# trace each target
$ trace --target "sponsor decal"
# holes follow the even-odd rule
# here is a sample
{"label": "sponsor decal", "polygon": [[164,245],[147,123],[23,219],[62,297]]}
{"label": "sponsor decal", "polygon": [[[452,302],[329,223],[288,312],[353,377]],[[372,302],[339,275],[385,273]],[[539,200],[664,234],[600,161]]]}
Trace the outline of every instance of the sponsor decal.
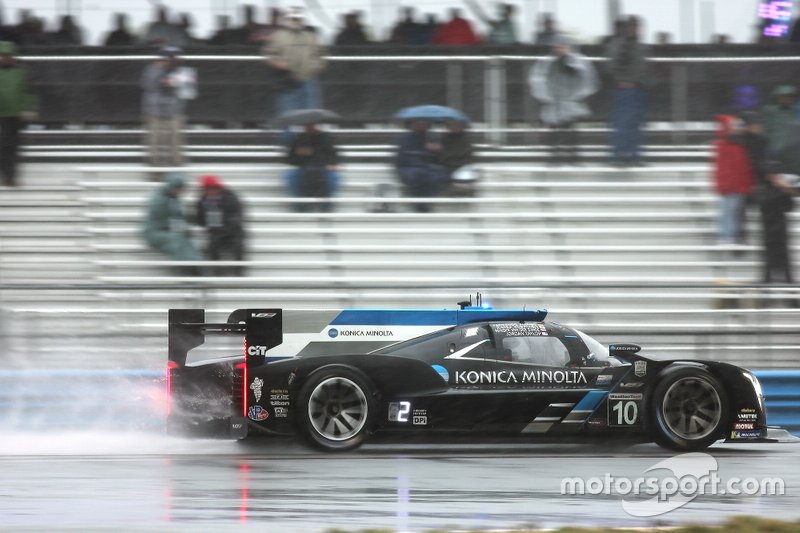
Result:
{"label": "sponsor decal", "polygon": [[643,393],[610,393],[608,397],[609,400],[643,400]]}
{"label": "sponsor decal", "polygon": [[445,382],[445,383],[449,382],[449,371],[444,367],[440,365],[433,365],[432,367],[440,376]]}
{"label": "sponsor decal", "polygon": [[612,379],[612,375],[598,375],[595,384],[598,385],[607,385],[611,383]]}
{"label": "sponsor decal", "polygon": [[288,389],[270,389],[270,405],[274,407],[277,406],[281,406],[285,407],[290,405],[290,398]]}
{"label": "sponsor decal", "polygon": [[621,383],[620,386],[622,388],[639,388],[643,386],[645,384],[642,382],[628,382],[624,383]]}
{"label": "sponsor decal", "polygon": [[253,356],[257,356],[266,355],[268,348],[265,346],[255,345],[251,345],[253,346],[248,346],[247,351],[247,355]]}
{"label": "sponsor decal", "polygon": [[244,424],[236,422],[231,424],[231,429],[234,430],[242,429]]}
{"label": "sponsor decal", "polygon": [[296,374],[294,372],[290,372],[287,379],[287,384],[291,386],[296,378]]}
{"label": "sponsor decal", "polygon": [[739,411],[742,413],[756,413],[756,410],[753,408],[743,408]]}
{"label": "sponsor decal", "polygon": [[547,330],[545,325],[541,323],[526,323],[504,323],[492,324],[492,328],[495,333],[503,334],[508,337],[533,336],[544,336],[548,335]]}
{"label": "sponsor decal", "polygon": [[744,408],[746,409],[741,409],[739,413],[737,413],[737,421],[744,422],[753,421],[757,420],[758,416],[755,410],[748,408]]}
{"label": "sponsor decal", "polygon": [[482,384],[515,384],[519,383],[552,384],[587,384],[586,374],[578,370],[540,370],[518,371],[500,370],[502,371],[455,371],[455,384],[477,385]]}
{"label": "sponsor decal", "polygon": [[635,376],[640,377],[645,377],[647,370],[647,362],[639,360],[634,362],[634,372]]}
{"label": "sponsor decal", "polygon": [[353,328],[341,329],[331,328],[327,331],[330,338],[352,337],[366,337],[370,338],[383,337],[394,337],[395,333],[389,329],[367,328]]}
{"label": "sponsor decal", "polygon": [[274,407],[274,413],[277,418],[286,418],[288,415],[288,409],[285,407]]}
{"label": "sponsor decal", "polygon": [[248,417],[255,421],[263,421],[267,419],[269,415],[268,411],[260,405],[249,406],[248,413]]}
{"label": "sponsor decal", "polygon": [[259,402],[261,398],[262,394],[262,388],[264,384],[263,379],[256,377],[250,385],[249,387],[253,392],[255,396],[256,401]]}
{"label": "sponsor decal", "polygon": [[427,410],[425,409],[414,409],[412,413],[412,425],[427,425],[428,421]]}
{"label": "sponsor decal", "polygon": [[739,423],[735,423],[733,429],[736,430],[755,430],[755,425],[752,423],[747,423],[737,422]]}
{"label": "sponsor decal", "polygon": [[607,421],[603,418],[592,418],[587,421],[588,426],[602,427],[606,427],[607,425]]}
{"label": "sponsor decal", "polygon": [[733,431],[731,435],[731,439],[758,439],[762,436],[760,431]]}
{"label": "sponsor decal", "polygon": [[251,317],[254,318],[270,318],[274,317],[278,313],[251,313]]}

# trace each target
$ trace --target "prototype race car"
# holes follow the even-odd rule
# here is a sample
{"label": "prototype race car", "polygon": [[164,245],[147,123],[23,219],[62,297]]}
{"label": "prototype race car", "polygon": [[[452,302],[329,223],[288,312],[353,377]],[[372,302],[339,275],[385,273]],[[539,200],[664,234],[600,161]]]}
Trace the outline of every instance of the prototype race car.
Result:
{"label": "prototype race car", "polygon": [[[206,323],[203,309],[173,309],[169,311],[168,415],[167,426],[170,433],[242,439],[252,434],[301,435],[318,447],[330,451],[354,449],[375,432],[414,432],[573,438],[587,436],[620,436],[637,441],[651,441],[676,450],[698,450],[722,438],[734,442],[749,442],[767,439],[766,412],[760,384],[752,372],[720,361],[661,361],[642,356],[636,344],[603,345],[581,331],[547,321],[544,310],[494,310],[462,303],[458,310],[346,310],[312,311],[272,309],[238,309],[223,323]],[[233,356],[187,363],[188,352],[204,343],[207,334],[244,335],[244,351]]]}

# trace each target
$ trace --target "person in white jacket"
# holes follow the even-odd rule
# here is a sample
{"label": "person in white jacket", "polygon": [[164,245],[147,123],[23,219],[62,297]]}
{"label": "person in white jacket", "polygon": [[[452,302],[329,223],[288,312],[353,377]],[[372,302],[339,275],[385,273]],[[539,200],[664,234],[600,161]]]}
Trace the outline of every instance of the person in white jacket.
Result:
{"label": "person in white jacket", "polygon": [[592,114],[585,100],[598,90],[598,78],[596,70],[586,57],[574,51],[568,39],[560,35],[552,44],[552,53],[549,57],[537,61],[531,69],[529,79],[531,94],[540,104],[540,120],[553,130],[549,135],[552,149],[552,158],[555,163],[575,163],[577,159],[577,132],[574,127],[576,122]]}

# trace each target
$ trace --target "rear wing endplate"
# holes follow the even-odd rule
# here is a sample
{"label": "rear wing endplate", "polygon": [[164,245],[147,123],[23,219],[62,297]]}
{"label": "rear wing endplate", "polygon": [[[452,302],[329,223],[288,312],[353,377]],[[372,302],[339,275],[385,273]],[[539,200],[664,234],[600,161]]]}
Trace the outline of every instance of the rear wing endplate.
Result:
{"label": "rear wing endplate", "polygon": [[248,362],[263,362],[267,351],[283,343],[282,326],[282,309],[238,309],[232,312],[225,323],[205,323],[205,309],[170,309],[168,315],[168,360],[180,366],[185,366],[188,352],[204,343],[206,334],[244,334]]}

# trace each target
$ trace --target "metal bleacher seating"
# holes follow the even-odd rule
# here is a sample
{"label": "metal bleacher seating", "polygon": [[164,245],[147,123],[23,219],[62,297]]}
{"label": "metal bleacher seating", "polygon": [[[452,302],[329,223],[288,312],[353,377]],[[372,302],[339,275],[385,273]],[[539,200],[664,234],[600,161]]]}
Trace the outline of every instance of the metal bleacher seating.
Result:
{"label": "metal bleacher seating", "polygon": [[[429,199],[433,213],[412,213],[413,199],[375,196],[376,184],[394,181],[389,165],[376,156],[375,161],[349,163],[344,167],[345,182],[332,213],[293,213],[280,178],[283,165],[276,163],[199,163],[184,169],[190,179],[212,170],[240,194],[246,204],[248,231],[247,277],[187,277],[177,272],[176,265],[146,248],[138,236],[146,198],[158,184],[148,180],[150,169],[131,164],[28,163],[21,187],[0,192],[0,334],[9,340],[7,350],[17,355],[45,347],[78,365],[90,358],[94,365],[162,364],[167,307],[205,307],[220,317],[236,307],[262,305],[290,307],[448,307],[478,289],[496,306],[548,307],[553,319],[584,329],[605,341],[640,341],[649,353],[720,358],[765,368],[795,366],[800,342],[800,311],[794,307],[796,287],[758,287],[760,250],[757,213],[748,214],[748,246],[717,247],[715,231],[716,206],[706,163],[657,163],[643,168],[619,169],[596,163],[578,167],[550,167],[537,162],[499,163],[485,157],[485,176],[474,197]],[[388,204],[393,212],[371,213],[380,204]],[[349,147],[353,153],[378,151]],[[190,203],[197,192],[192,188],[186,198]]]}

